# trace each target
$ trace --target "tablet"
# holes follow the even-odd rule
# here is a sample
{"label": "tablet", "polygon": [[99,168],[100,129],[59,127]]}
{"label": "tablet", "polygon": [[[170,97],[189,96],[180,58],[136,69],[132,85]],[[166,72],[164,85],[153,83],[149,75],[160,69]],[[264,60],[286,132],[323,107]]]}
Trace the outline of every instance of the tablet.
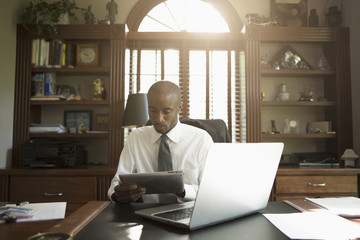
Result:
{"label": "tablet", "polygon": [[125,185],[130,185],[135,184],[141,187],[146,188],[146,194],[152,194],[175,193],[179,193],[184,191],[184,182],[183,178],[184,172],[182,171],[166,171],[164,172],[143,173],[123,174],[119,175],[121,182]]}

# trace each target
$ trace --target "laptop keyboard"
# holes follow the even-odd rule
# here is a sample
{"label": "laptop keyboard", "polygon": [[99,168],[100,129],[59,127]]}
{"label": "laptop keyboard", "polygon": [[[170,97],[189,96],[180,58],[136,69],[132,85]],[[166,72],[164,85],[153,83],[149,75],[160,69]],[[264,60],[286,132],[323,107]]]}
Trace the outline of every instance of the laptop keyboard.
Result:
{"label": "laptop keyboard", "polygon": [[182,208],[184,209],[179,209],[166,212],[155,214],[155,216],[156,216],[168,219],[175,220],[175,221],[184,219],[189,218],[190,218],[193,208]]}

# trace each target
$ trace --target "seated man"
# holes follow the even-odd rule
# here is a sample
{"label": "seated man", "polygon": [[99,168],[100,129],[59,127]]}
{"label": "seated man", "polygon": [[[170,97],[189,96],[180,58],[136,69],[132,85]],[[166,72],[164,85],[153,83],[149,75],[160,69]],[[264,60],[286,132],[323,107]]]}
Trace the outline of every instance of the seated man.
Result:
{"label": "seated man", "polygon": [[[150,194],[146,195],[146,189],[133,185],[122,185],[119,178],[119,174],[152,172],[170,170],[179,171],[184,171],[184,187],[185,191],[177,194],[177,199],[173,193],[172,196],[176,200],[194,200],[200,182],[203,166],[210,146],[213,142],[209,134],[204,130],[188,125],[179,122],[179,113],[182,107],[180,89],[176,84],[168,81],[158,81],[151,86],[148,92],[148,107],[150,120],[153,125],[135,129],[130,133],[120,157],[117,171],[108,190],[108,196],[115,202],[127,203],[140,201],[147,202],[159,202],[159,196],[156,194]],[[159,148],[163,146],[170,151],[171,158],[165,167],[163,163],[160,159]],[[161,139],[165,137],[165,141]]]}

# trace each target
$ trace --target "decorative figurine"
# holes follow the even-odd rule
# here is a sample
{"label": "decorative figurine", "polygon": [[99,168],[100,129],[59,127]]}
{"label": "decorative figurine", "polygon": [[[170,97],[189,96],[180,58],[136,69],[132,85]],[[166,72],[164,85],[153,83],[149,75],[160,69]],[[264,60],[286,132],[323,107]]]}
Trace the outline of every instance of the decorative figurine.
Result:
{"label": "decorative figurine", "polygon": [[77,130],[78,135],[79,134],[86,133],[86,128],[83,122],[79,125],[79,126]]}
{"label": "decorative figurine", "polygon": [[98,78],[94,80],[93,85],[94,89],[93,96],[93,100],[104,100],[104,83],[102,79],[100,78]]}
{"label": "decorative figurine", "polygon": [[261,101],[264,102],[265,100],[266,93],[265,92],[261,92]]}
{"label": "decorative figurine", "polygon": [[281,133],[276,130],[275,120],[271,120],[271,127],[272,133],[276,134]]}
{"label": "decorative figurine", "polygon": [[110,16],[106,15],[104,20],[98,20],[98,24],[103,24],[110,25],[111,21],[110,23],[109,17]]}
{"label": "decorative figurine", "polygon": [[290,93],[286,91],[286,86],[288,85],[284,84],[279,85],[281,86],[281,90],[278,96],[279,100],[282,101],[289,101],[290,97]]}
{"label": "decorative figurine", "polygon": [[94,24],[95,22],[95,18],[94,14],[93,14],[91,9],[92,7],[90,4],[84,14],[84,19],[86,24]]}
{"label": "decorative figurine", "polygon": [[284,134],[285,133],[286,134],[290,133],[291,128],[290,125],[290,121],[287,117],[285,120]]}
{"label": "decorative figurine", "polygon": [[316,9],[311,9],[310,12],[309,21],[309,25],[310,27],[314,27],[319,26],[319,18],[316,12]]}
{"label": "decorative figurine", "polygon": [[118,14],[118,5],[113,1],[115,0],[111,0],[106,6],[106,10],[108,11],[108,15],[107,15],[111,24],[115,23],[117,12]]}

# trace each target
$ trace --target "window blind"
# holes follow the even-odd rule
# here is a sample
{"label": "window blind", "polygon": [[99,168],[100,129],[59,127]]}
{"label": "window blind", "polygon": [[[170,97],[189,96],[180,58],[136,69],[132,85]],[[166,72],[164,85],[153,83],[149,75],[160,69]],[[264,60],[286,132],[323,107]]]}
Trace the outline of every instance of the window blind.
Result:
{"label": "window blind", "polygon": [[226,38],[213,40],[206,37],[193,39],[168,37],[163,39],[153,39],[139,33],[135,39],[127,40],[127,48],[125,58],[125,97],[132,93],[141,92],[146,92],[153,83],[165,79],[174,82],[179,85],[182,95],[183,109],[179,117],[199,119],[220,119],[224,120],[228,127],[233,142],[246,142],[246,106],[245,83],[245,54],[243,49],[241,40],[228,39]]}

